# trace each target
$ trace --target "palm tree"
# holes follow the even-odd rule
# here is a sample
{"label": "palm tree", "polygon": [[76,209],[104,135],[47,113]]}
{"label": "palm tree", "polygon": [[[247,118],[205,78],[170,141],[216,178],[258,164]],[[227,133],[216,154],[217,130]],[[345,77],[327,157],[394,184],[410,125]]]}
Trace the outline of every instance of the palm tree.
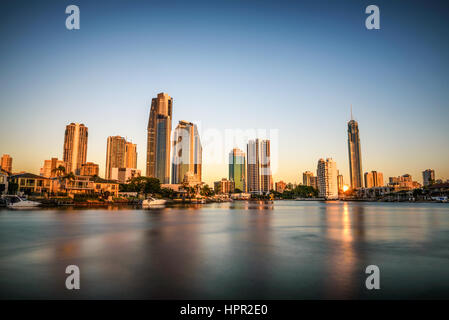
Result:
{"label": "palm tree", "polygon": [[72,171],[66,175],[62,177],[62,180],[66,181],[65,187],[66,193],[67,191],[67,181],[69,182],[74,181],[76,177],[75,176]]}

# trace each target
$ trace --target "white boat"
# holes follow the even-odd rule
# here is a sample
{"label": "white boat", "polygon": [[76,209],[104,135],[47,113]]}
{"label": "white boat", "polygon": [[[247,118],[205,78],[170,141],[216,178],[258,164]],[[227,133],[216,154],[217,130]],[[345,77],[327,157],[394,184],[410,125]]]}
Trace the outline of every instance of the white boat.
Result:
{"label": "white boat", "polygon": [[149,198],[142,201],[142,206],[160,206],[165,204],[166,202],[166,200],[162,199],[157,199],[150,197]]}
{"label": "white boat", "polygon": [[20,198],[19,196],[10,196],[12,197],[7,197],[7,207],[12,209],[23,208],[27,208],[36,207],[40,205],[41,203]]}

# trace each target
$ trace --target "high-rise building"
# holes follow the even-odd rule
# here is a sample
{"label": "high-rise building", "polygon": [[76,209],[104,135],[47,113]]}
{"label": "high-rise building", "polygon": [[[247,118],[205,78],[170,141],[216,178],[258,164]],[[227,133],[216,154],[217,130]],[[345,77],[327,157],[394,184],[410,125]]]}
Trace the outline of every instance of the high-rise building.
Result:
{"label": "high-rise building", "polygon": [[361,150],[358,123],[352,119],[352,109],[351,111],[351,119],[348,123],[348,141],[349,163],[349,171],[351,187],[353,189],[355,189],[363,187],[362,174],[362,165]]}
{"label": "high-rise building", "polygon": [[63,167],[65,171],[66,169],[66,164],[63,160],[58,160],[58,158],[52,158],[49,160],[44,160],[44,162],[43,166],[40,170],[40,176],[41,176],[49,178],[55,177],[63,172],[56,172],[56,168]]}
{"label": "high-rise building", "polygon": [[200,182],[202,178],[202,147],[197,127],[195,124],[185,121],[180,121],[174,132],[173,140],[173,150],[172,173],[172,184],[177,184],[182,183],[186,174],[190,173],[196,176],[195,179]]}
{"label": "high-rise building", "polygon": [[126,138],[119,136],[111,136],[107,138],[107,149],[106,160],[105,179],[111,179],[112,168],[125,168],[125,164]]}
{"label": "high-rise building", "polygon": [[323,159],[319,159],[317,167],[318,188],[320,197],[324,197],[326,199],[338,199],[338,188],[337,171],[337,167],[336,162],[331,159],[333,158],[327,158],[326,161]]}
{"label": "high-rise building", "polygon": [[426,170],[422,172],[423,178],[423,185],[426,186],[433,184],[435,181],[435,171],[432,169],[426,169]]}
{"label": "high-rise building", "polygon": [[243,192],[246,192],[246,160],[244,151],[237,148],[234,148],[229,154],[229,180],[234,181],[235,185],[235,189],[238,189]]}
{"label": "high-rise building", "polygon": [[137,145],[132,143],[133,142],[126,142],[125,147],[125,168],[137,169]]}
{"label": "high-rise building", "polygon": [[111,173],[113,168],[128,168],[135,169],[137,166],[137,156],[136,145],[132,143],[127,141],[124,137],[118,136],[110,136],[107,140],[106,170],[105,177],[107,179],[112,179]]}
{"label": "high-rise building", "polygon": [[86,163],[87,152],[88,132],[88,128],[83,124],[76,123],[72,123],[66,126],[64,143],[63,154],[63,160],[66,164],[66,172],[69,173],[79,174],[82,164]]}
{"label": "high-rise building", "polygon": [[316,189],[318,189],[317,178],[318,177],[314,176],[312,172],[308,171],[307,171],[303,173],[303,185],[308,186],[310,186]]}
{"label": "high-rise building", "polygon": [[162,184],[168,184],[170,179],[170,152],[171,144],[170,140],[172,121],[172,117],[173,99],[167,94],[163,93],[159,93],[155,99],[153,97],[151,106],[147,132],[147,152],[146,175],[149,177],[154,177],[159,179]]}
{"label": "high-rise building", "polygon": [[303,172],[303,185],[307,186],[311,186],[311,181],[313,177],[314,176],[312,172],[308,171],[304,171],[306,172]]}
{"label": "high-rise building", "polygon": [[83,164],[80,171],[80,175],[83,176],[98,176],[99,174],[99,165],[91,162],[86,162],[88,163]]}
{"label": "high-rise building", "polygon": [[248,159],[247,166],[247,189],[249,193],[260,194],[264,194],[269,193],[273,188],[273,184],[270,163],[270,140],[262,140],[257,139],[253,140],[250,140],[247,145],[247,155]]}
{"label": "high-rise building", "polygon": [[365,184],[365,188],[380,187],[384,186],[383,175],[381,172],[373,171],[369,172],[366,172],[364,175]]}
{"label": "high-rise building", "polygon": [[11,156],[7,154],[3,154],[3,155],[1,158],[0,167],[4,170],[10,173],[12,173],[12,160],[13,160]]}
{"label": "high-rise building", "polygon": [[338,190],[339,192],[343,192],[344,182],[343,175],[340,174],[338,170],[337,173],[337,180]]}

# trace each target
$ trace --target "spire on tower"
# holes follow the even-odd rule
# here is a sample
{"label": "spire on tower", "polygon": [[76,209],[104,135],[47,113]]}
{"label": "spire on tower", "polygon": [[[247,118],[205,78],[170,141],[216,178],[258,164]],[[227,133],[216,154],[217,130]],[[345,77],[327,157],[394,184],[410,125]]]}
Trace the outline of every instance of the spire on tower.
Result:
{"label": "spire on tower", "polygon": [[350,106],[351,120],[353,120],[352,106],[352,103]]}

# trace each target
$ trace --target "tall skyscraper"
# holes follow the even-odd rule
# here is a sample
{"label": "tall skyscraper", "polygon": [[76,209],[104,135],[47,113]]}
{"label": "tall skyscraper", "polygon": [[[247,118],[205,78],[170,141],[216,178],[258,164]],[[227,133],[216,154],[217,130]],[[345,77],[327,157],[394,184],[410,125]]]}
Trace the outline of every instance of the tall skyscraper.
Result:
{"label": "tall skyscraper", "polygon": [[363,187],[362,174],[362,167],[361,150],[358,123],[352,119],[352,107],[351,109],[351,119],[348,123],[348,140],[349,162],[349,171],[351,187],[353,189],[355,189]]}
{"label": "tall skyscraper", "polygon": [[229,154],[229,180],[234,181],[235,185],[235,189],[238,189],[243,192],[246,192],[246,160],[244,151],[237,148],[234,148]]}
{"label": "tall skyscraper", "polygon": [[161,183],[168,184],[170,179],[170,140],[172,120],[173,99],[167,94],[163,93],[159,93],[156,98],[153,98],[152,101],[148,125],[147,138],[147,152],[146,175],[149,177],[154,177],[159,179]]}
{"label": "tall skyscraper", "polygon": [[3,154],[3,155],[1,158],[0,167],[4,170],[10,173],[12,173],[12,160],[13,160],[11,156],[7,154]]}
{"label": "tall skyscraper", "polygon": [[337,167],[336,162],[331,159],[333,158],[327,158],[325,162],[324,159],[319,159],[317,167],[318,188],[320,197],[324,197],[326,199],[338,199],[338,188]]}
{"label": "tall skyscraper", "polygon": [[258,194],[270,193],[268,192],[273,189],[273,184],[270,163],[270,140],[261,140],[258,139],[254,140],[250,140],[247,145],[247,155],[248,159],[247,166],[247,188],[248,192]]}
{"label": "tall skyscraper", "polygon": [[423,185],[426,186],[427,186],[435,182],[435,171],[431,169],[426,169],[426,170],[422,172],[423,178]]}
{"label": "tall skyscraper", "polygon": [[196,125],[190,122],[184,121],[180,121],[174,132],[172,171],[172,176],[171,178],[172,184],[179,184],[183,182],[184,178],[187,173],[193,174],[195,179],[199,182],[201,182],[202,176],[202,148],[200,139]]}
{"label": "tall skyscraper", "polygon": [[66,164],[66,172],[69,173],[79,174],[82,164],[86,163],[87,152],[88,132],[88,128],[84,124],[72,123],[66,126],[64,143],[63,154],[63,160]]}
{"label": "tall skyscraper", "polygon": [[136,169],[137,156],[136,145],[126,141],[125,137],[117,136],[110,136],[107,140],[106,170],[105,175],[105,179],[112,179],[112,168],[129,168]]}

